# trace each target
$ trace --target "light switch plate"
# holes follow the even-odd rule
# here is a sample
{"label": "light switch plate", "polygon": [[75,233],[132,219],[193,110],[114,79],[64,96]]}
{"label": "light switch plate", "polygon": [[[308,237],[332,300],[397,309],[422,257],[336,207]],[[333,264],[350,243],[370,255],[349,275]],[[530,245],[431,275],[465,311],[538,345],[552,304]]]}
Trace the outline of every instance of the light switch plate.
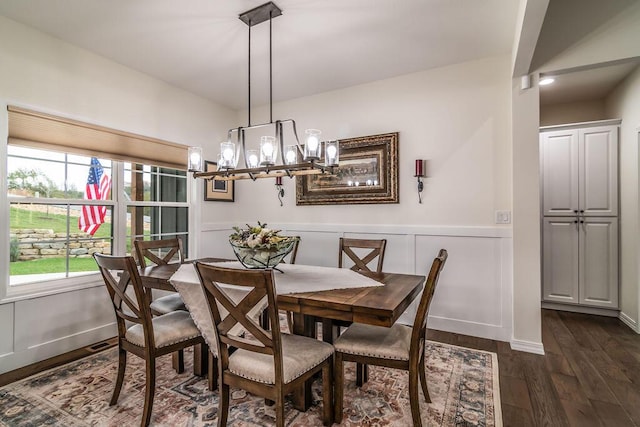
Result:
{"label": "light switch plate", "polygon": [[510,224],[511,222],[511,213],[510,211],[502,210],[497,210],[499,211],[495,211],[495,223],[498,224]]}

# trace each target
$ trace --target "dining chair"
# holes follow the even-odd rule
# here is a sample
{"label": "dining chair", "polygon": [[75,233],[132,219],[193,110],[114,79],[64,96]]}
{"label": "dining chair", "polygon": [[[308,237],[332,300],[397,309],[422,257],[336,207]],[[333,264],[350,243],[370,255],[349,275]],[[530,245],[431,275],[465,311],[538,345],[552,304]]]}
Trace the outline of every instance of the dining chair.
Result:
{"label": "dining chair", "polygon": [[[145,360],[146,379],[144,405],[141,423],[142,427],[149,425],[155,392],[155,373],[156,358],[179,351],[192,346],[200,345],[200,350],[208,352],[208,347],[187,311],[175,311],[159,316],[153,316],[149,307],[150,289],[143,287],[134,257],[119,257],[95,253],[94,257],[105,283],[115,311],[118,333],[118,347],[119,361],[115,387],[109,406],[116,405],[122,387],[126,365],[127,351]],[[126,321],[133,324],[128,328]],[[133,289],[133,296],[128,289]]]}
{"label": "dining chair", "polygon": [[[346,267],[345,256],[354,264],[349,268],[355,272],[373,273],[381,273],[383,268],[384,258],[386,246],[386,239],[362,239],[340,238],[339,243],[339,257],[338,264],[339,268]],[[351,322],[336,320],[323,319],[323,334],[331,334],[336,337],[340,335],[341,329],[350,326]],[[357,363],[356,371],[357,385],[362,386],[368,379],[368,366]],[[377,260],[374,270],[368,265]],[[361,252],[365,249],[365,253]]]}
{"label": "dining chair", "polygon": [[[134,240],[134,245],[138,261],[141,268],[147,267],[147,260],[156,265],[166,265],[176,257],[179,263],[184,263],[182,239],[175,237],[174,238],[157,240]],[[151,303],[151,310],[153,314],[159,315],[164,314],[178,310],[187,310],[179,294],[177,292],[155,299]]]}
{"label": "dining chair", "polygon": [[[199,278],[206,296],[216,330],[219,393],[218,426],[227,426],[230,387],[239,388],[275,402],[276,426],[284,426],[284,396],[302,386],[318,372],[322,372],[323,392],[323,423],[329,426],[333,420],[333,385],[332,381],[333,359],[333,346],[311,338],[283,333],[276,326],[266,331],[251,313],[256,306],[267,300],[267,310],[271,325],[279,325],[277,304],[274,288],[273,270],[241,270],[196,263]],[[219,283],[229,284],[246,289],[248,293],[245,298],[235,303]],[[243,333],[233,331],[240,325]]]}
{"label": "dining chair", "polygon": [[[297,256],[298,249],[300,242],[300,236],[295,236],[297,238],[294,244],[293,248],[288,257],[288,264],[295,264]],[[290,311],[286,311],[286,316],[288,329],[289,333],[293,333],[293,313]]]}
{"label": "dining chair", "polygon": [[[353,264],[350,269],[357,272],[374,272],[381,273],[383,265],[386,245],[386,239],[362,239],[340,238],[339,245],[339,256],[338,267],[343,268],[344,255],[347,256]],[[368,265],[377,258],[377,265],[373,271]],[[357,253],[354,249],[358,250],[362,249],[369,250],[364,256]]]}
{"label": "dining chair", "polygon": [[429,307],[433,297],[440,273],[449,255],[445,249],[441,249],[432,264],[417,310],[415,319],[412,327],[396,323],[390,328],[354,323],[335,341],[335,423],[341,422],[343,414],[344,361],[349,361],[371,365],[407,370],[409,375],[409,395],[413,424],[418,427],[422,425],[420,416],[418,382],[419,380],[426,402],[431,403],[426,380],[425,359],[426,325]]}

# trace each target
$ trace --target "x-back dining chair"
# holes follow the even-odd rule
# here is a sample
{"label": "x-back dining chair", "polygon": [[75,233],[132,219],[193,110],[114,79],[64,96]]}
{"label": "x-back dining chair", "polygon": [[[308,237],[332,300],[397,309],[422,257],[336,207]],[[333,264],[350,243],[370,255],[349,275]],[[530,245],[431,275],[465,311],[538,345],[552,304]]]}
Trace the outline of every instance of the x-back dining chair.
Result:
{"label": "x-back dining chair", "polygon": [[[332,382],[333,356],[333,346],[311,338],[281,333],[279,326],[265,330],[250,312],[266,298],[267,310],[271,325],[279,325],[273,275],[273,270],[241,270],[196,263],[196,268],[207,299],[216,330],[216,336],[219,383],[219,397],[218,426],[227,426],[230,387],[240,388],[275,402],[276,426],[284,426],[284,397],[310,379],[318,372],[322,371],[323,391],[323,422],[329,426],[333,420],[333,386]],[[236,304],[218,283],[229,284],[247,289],[248,294]],[[242,326],[243,334],[236,333],[238,326]],[[227,314],[221,313],[221,307],[226,310]]]}
{"label": "x-back dining chair", "polygon": [[414,426],[421,427],[419,401],[418,380],[421,384],[426,402],[431,403],[426,380],[425,361],[426,325],[429,307],[433,297],[440,273],[449,255],[445,249],[441,249],[432,264],[418,307],[413,327],[406,326],[396,323],[390,328],[355,323],[346,330],[334,343],[335,351],[335,422],[339,423],[342,419],[343,413],[343,388],[344,384],[343,363],[349,361],[371,365],[390,367],[409,371],[409,394],[412,417]]}
{"label": "x-back dining chair", "polygon": [[[103,278],[112,302],[116,317],[118,333],[118,345],[119,363],[115,387],[109,406],[116,405],[122,387],[126,365],[127,351],[145,360],[146,381],[144,407],[141,422],[141,426],[147,426],[150,422],[155,391],[155,372],[156,358],[164,355],[181,351],[185,348],[197,345],[206,348],[204,340],[187,311],[177,311],[153,317],[149,306],[150,290],[143,287],[134,258],[129,256],[120,257],[98,254],[93,254]],[[133,288],[133,298],[127,291]],[[133,323],[128,329],[125,321]]]}
{"label": "x-back dining chair", "polygon": [[[381,273],[383,267],[386,244],[386,239],[364,239],[340,238],[339,243],[339,257],[338,264],[339,268],[346,267],[345,256],[354,264],[349,268],[355,272],[375,273]],[[330,333],[336,336],[340,335],[341,328],[347,327],[352,323],[343,321],[335,321],[323,320],[323,333]],[[357,378],[357,385],[361,387],[368,379],[368,366],[358,363],[356,368]],[[375,261],[375,269],[369,266]]]}
{"label": "x-back dining chair", "polygon": [[[343,269],[343,262],[345,254],[354,264],[350,267],[352,271],[363,272],[375,272],[380,273],[382,270],[386,245],[386,239],[362,239],[340,238],[339,249],[339,258],[338,267]],[[363,256],[358,255],[356,251],[362,249],[370,251]],[[377,258],[377,262],[374,270],[368,265]]]}
{"label": "x-back dining chair", "polygon": [[[184,263],[182,240],[177,237],[158,240],[135,240],[134,245],[138,261],[141,268],[147,267],[147,260],[156,265],[165,265],[176,258],[179,263]],[[184,303],[177,292],[156,299],[151,302],[151,310],[153,314],[164,314],[178,310],[186,310]]]}

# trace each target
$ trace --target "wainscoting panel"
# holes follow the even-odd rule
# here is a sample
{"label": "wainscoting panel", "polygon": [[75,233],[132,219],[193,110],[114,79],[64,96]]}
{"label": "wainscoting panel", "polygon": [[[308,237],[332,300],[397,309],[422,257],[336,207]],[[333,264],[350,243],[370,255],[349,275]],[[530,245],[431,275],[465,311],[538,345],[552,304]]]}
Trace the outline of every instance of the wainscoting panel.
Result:
{"label": "wainscoting panel", "polygon": [[14,338],[13,328],[14,310],[14,304],[5,304],[0,306],[0,358],[13,352]]}
{"label": "wainscoting panel", "polygon": [[[429,321],[430,328],[510,342],[512,335],[512,241],[510,229],[498,227],[432,227],[410,226],[378,226],[331,224],[270,224],[275,228],[282,229],[284,234],[302,236],[297,263],[324,266],[337,266],[339,236],[388,240],[383,270],[391,272],[426,275],[433,259],[441,247],[448,250],[449,258],[441,276],[436,295],[431,307]],[[228,224],[202,224],[201,256],[231,256],[227,241],[232,225]],[[415,303],[403,315],[399,321],[408,324],[412,323],[415,312]]]}
{"label": "wainscoting panel", "polygon": [[15,344],[11,352],[0,354],[0,373],[5,372],[97,342],[117,335],[113,310],[104,286],[100,286],[18,301],[0,306],[0,313],[8,307],[15,309],[15,322],[12,318],[10,324],[13,331]]}

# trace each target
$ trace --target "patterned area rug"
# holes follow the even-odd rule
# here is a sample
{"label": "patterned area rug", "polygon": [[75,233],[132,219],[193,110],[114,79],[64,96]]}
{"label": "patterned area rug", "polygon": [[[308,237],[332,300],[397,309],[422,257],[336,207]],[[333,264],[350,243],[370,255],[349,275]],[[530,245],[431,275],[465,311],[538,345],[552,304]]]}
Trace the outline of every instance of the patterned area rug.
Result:
{"label": "patterned area rug", "polygon": [[[113,348],[0,388],[0,426],[139,426],[142,411],[145,385],[144,361],[130,354],[123,386],[117,406],[108,407],[117,371],[117,350]],[[427,404],[420,390],[420,402],[423,424],[427,426],[502,426],[499,396],[497,356],[493,353],[429,342],[427,348],[427,374],[429,389],[433,403]],[[345,363],[345,394],[343,426],[406,426],[412,424],[408,395],[408,372],[371,366],[369,381],[361,388],[355,388],[355,364]],[[185,372],[177,375],[172,369],[170,355],[158,359],[156,391],[151,424],[155,426],[217,426],[218,393],[208,391],[206,379],[192,376],[191,354],[187,354]],[[271,407],[265,405],[263,399],[239,390],[232,390],[229,426],[272,426],[276,417]],[[306,413],[298,412],[288,401],[286,409],[286,424],[290,426],[321,426],[321,383],[316,379],[313,389],[313,405]]]}

